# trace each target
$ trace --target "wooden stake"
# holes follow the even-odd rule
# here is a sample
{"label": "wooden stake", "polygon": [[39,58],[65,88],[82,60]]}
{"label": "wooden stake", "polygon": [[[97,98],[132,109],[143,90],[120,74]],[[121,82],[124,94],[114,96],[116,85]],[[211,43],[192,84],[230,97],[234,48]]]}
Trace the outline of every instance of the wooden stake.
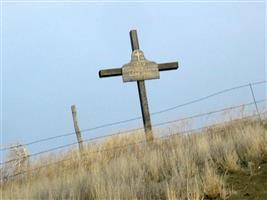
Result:
{"label": "wooden stake", "polygon": [[76,106],[74,105],[71,106],[73,120],[75,131],[77,138],[78,143],[79,145],[79,149],[82,154],[83,148],[83,141],[81,135],[80,129],[78,123],[77,115]]}

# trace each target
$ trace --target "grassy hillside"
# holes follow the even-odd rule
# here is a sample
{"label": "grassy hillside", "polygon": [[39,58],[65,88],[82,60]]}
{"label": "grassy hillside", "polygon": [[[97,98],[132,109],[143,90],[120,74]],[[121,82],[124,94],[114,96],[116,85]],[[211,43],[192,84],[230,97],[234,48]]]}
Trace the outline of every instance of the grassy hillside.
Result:
{"label": "grassy hillside", "polygon": [[[123,135],[110,138],[100,144],[88,145],[84,151],[84,155],[80,156],[74,149],[63,155],[52,155],[33,161],[26,170],[30,170],[45,165],[45,166],[30,173],[17,176],[1,184],[1,191],[3,199],[186,199],[190,200],[203,199],[264,199],[267,195],[267,127],[257,121],[244,119],[213,127],[201,132],[187,135],[174,134],[173,136],[163,139],[157,139],[150,145],[143,143],[144,138],[142,134]],[[52,162],[58,163],[51,165],[46,165]],[[67,160],[63,162],[56,162],[63,159]]]}

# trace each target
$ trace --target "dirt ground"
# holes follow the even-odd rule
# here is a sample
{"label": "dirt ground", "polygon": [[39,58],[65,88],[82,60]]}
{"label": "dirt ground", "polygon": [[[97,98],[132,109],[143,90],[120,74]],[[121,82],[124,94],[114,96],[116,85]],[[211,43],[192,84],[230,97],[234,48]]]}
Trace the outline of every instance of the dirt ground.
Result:
{"label": "dirt ground", "polygon": [[229,200],[267,200],[267,157],[260,165],[260,166],[256,168],[254,173],[251,175],[249,171],[242,172],[229,174],[227,178],[227,185],[233,190],[233,194],[229,197]]}

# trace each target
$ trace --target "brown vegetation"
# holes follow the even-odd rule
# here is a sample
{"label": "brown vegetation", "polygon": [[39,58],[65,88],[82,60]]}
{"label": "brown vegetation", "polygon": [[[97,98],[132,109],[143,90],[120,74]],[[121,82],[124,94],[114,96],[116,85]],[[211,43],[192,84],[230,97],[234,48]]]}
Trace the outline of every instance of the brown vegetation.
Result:
{"label": "brown vegetation", "polygon": [[40,159],[31,164],[29,170],[45,164],[67,158],[71,159],[41,168],[30,173],[17,176],[1,185],[1,192],[4,199],[186,199],[190,200],[205,199],[226,199],[236,192],[226,182],[227,177],[235,172],[242,173],[249,170],[251,177],[255,173],[262,162],[267,156],[267,134],[266,127],[257,121],[249,120],[239,120],[211,128],[201,132],[184,135],[176,134],[166,139],[159,139],[148,145],[143,142],[144,138],[142,134],[124,135],[113,137],[100,144],[88,145],[84,151],[84,155],[80,156],[74,149],[63,155],[51,156]]}

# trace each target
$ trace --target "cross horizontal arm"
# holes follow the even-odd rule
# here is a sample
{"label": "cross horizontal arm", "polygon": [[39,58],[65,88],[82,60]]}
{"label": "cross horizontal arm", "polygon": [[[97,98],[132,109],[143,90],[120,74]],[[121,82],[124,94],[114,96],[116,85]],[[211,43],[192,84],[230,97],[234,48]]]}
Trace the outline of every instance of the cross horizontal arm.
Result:
{"label": "cross horizontal arm", "polygon": [[168,63],[164,63],[158,64],[159,70],[160,71],[175,70],[177,70],[179,66],[178,63],[179,62],[172,62]]}
{"label": "cross horizontal arm", "polygon": [[107,69],[101,70],[99,72],[99,76],[100,78],[107,77],[118,76],[122,75],[122,68],[115,68],[111,69]]}
{"label": "cross horizontal arm", "polygon": [[[122,68],[115,68],[111,69],[107,69],[101,70],[99,72],[99,76],[100,78],[109,77],[118,76],[122,75]],[[178,62],[172,62],[168,63],[164,63],[158,64],[159,70],[160,71],[174,70],[178,69]]]}

